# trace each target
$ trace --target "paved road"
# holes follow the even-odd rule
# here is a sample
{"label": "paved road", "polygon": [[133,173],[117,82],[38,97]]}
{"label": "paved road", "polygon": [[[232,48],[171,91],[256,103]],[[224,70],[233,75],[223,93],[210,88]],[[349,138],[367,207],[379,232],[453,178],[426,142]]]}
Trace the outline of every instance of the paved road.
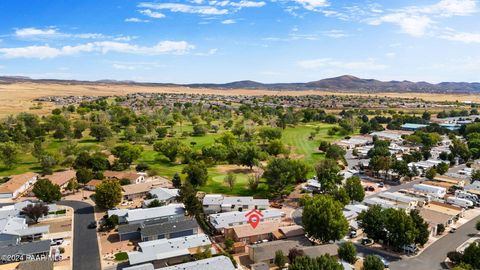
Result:
{"label": "paved road", "polygon": [[449,234],[443,237],[431,245],[423,252],[419,256],[395,262],[390,265],[390,269],[395,270],[429,269],[433,270],[438,269],[448,269],[443,264],[444,261],[448,252],[456,250],[458,247],[470,238],[477,234],[475,227],[476,222],[480,220],[480,216],[459,227],[456,233]]}
{"label": "paved road", "polygon": [[90,222],[95,220],[94,215],[94,207],[84,202],[74,201],[61,201],[57,204],[68,206],[74,208],[74,231],[73,254],[73,270],[100,270],[101,268],[100,258],[96,231],[93,229],[88,229],[87,227]]}

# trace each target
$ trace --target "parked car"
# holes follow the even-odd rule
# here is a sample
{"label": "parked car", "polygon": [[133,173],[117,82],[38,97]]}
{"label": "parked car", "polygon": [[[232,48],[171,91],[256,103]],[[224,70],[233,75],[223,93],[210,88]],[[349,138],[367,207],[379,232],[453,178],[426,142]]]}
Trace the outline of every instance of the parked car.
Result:
{"label": "parked car", "polygon": [[87,227],[90,229],[94,229],[97,228],[97,224],[96,221],[93,221],[89,223]]}
{"label": "parked car", "polygon": [[416,245],[415,244],[411,244],[409,245],[404,245],[402,248],[403,251],[407,253],[416,253],[418,249]]}
{"label": "parked car", "polygon": [[377,255],[373,255],[379,258],[382,262],[383,263],[385,268],[388,268],[389,266],[389,261],[382,257],[383,256]]}
{"label": "parked car", "polygon": [[352,231],[349,232],[349,236],[350,238],[354,238],[357,237],[357,231],[352,230]]}
{"label": "parked car", "polygon": [[363,245],[368,246],[373,245],[374,241],[371,239],[364,237],[366,238],[362,238],[361,243]]}
{"label": "parked car", "polygon": [[452,233],[454,233],[458,230],[454,227],[452,227],[449,232]]}
{"label": "parked car", "polygon": [[384,183],[382,182],[380,182],[376,185],[380,188],[383,188],[384,187]]}
{"label": "parked car", "polygon": [[62,238],[53,238],[55,239],[51,239],[51,244],[49,245],[53,246],[60,245],[64,242],[64,239]]}

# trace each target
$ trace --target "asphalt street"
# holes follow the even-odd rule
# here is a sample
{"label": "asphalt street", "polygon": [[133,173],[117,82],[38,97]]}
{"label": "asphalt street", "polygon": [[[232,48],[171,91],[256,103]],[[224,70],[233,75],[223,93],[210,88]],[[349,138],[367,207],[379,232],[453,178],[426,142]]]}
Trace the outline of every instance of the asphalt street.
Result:
{"label": "asphalt street", "polygon": [[424,270],[447,269],[443,263],[448,252],[456,250],[458,247],[470,238],[475,236],[478,232],[475,227],[476,222],[480,220],[480,216],[457,228],[456,233],[449,233],[428,247],[421,254],[416,257],[405,259],[395,262],[390,265],[390,269],[395,270],[410,270],[415,269]]}
{"label": "asphalt street", "polygon": [[100,257],[96,231],[95,229],[88,229],[87,227],[89,223],[95,220],[94,215],[94,207],[84,202],[74,201],[61,201],[57,204],[68,206],[74,208],[74,229],[73,252],[73,270],[100,270],[101,268]]}

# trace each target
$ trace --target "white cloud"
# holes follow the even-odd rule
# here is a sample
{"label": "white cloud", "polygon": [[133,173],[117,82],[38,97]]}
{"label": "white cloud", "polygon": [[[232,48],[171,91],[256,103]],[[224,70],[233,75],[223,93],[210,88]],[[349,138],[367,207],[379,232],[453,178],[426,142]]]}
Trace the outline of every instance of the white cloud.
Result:
{"label": "white cloud", "polygon": [[369,59],[366,61],[352,62],[348,62],[340,61],[329,58],[323,58],[321,59],[317,59],[305,60],[297,62],[297,65],[305,69],[320,69],[324,68],[331,69],[339,69],[345,71],[357,71],[370,70],[368,71],[377,70],[383,70],[387,68],[387,66],[382,64],[377,63],[374,59]]}
{"label": "white cloud", "polygon": [[126,18],[125,21],[126,22],[140,23],[145,22],[149,22],[149,20],[145,20],[134,17],[130,17],[132,18]]}
{"label": "white cloud", "polygon": [[244,8],[249,8],[262,7],[266,5],[266,3],[262,1],[257,2],[255,1],[241,0],[243,1],[237,2],[231,2],[230,5],[235,7]]}
{"label": "white cloud", "polygon": [[399,25],[403,32],[409,34],[413,36],[423,36],[426,32],[431,26],[434,22],[428,16],[418,15],[414,15],[406,13],[392,13],[371,21],[369,23],[372,25],[379,25],[385,22],[392,23]]}
{"label": "white cloud", "polygon": [[458,16],[468,16],[477,12],[476,1],[474,0],[442,0],[434,4],[422,6],[408,6],[403,8],[392,10],[388,13],[384,15],[378,16],[375,15],[369,19],[365,20],[372,25],[380,25],[384,23],[391,23],[400,26],[403,32],[415,36],[422,36],[432,29],[439,19],[447,17]]}
{"label": "white cloud", "polygon": [[146,10],[140,10],[139,12],[144,15],[149,17],[157,19],[162,18],[166,17],[165,16],[165,15],[159,12],[156,12],[149,9],[144,9]]}
{"label": "white cloud", "polygon": [[195,6],[183,4],[173,3],[140,3],[138,6],[141,8],[146,8],[158,10],[168,10],[171,12],[190,13],[206,15],[222,15],[230,13],[227,9],[217,9],[216,7],[208,6]]}
{"label": "white cloud", "polygon": [[326,0],[293,0],[297,3],[302,5],[305,9],[313,11],[320,9],[318,8],[326,7],[330,5],[328,1]]}
{"label": "white cloud", "polygon": [[28,28],[24,28],[18,29],[14,32],[17,37],[24,38],[28,38],[41,36],[44,37],[53,36],[59,34],[56,29],[52,28],[42,29],[32,27]]}
{"label": "white cloud", "polygon": [[456,32],[449,32],[439,36],[442,38],[447,40],[463,42],[464,43],[480,43],[480,33],[457,32]]}
{"label": "white cloud", "polygon": [[236,21],[232,19],[228,19],[221,22],[223,24],[228,24],[226,25],[231,24],[235,24],[236,22]]}
{"label": "white cloud", "polygon": [[326,37],[337,38],[341,38],[349,36],[342,30],[338,30],[334,29],[333,30],[325,31],[324,30],[323,35],[328,36]]}
{"label": "white cloud", "polygon": [[5,58],[34,58],[38,59],[55,58],[61,56],[66,56],[75,55],[84,52],[94,52],[107,53],[112,52],[132,54],[147,55],[176,54],[184,54],[195,48],[194,46],[185,41],[170,41],[162,41],[151,47],[145,46],[141,46],[122,42],[110,41],[104,41],[94,42],[73,46],[65,46],[58,48],[48,46],[50,45],[20,47],[12,48],[0,48],[0,55]]}
{"label": "white cloud", "polygon": [[104,34],[96,33],[63,33],[52,27],[44,29],[34,28],[33,26],[28,28],[15,29],[15,35],[17,38],[28,39],[40,39],[63,38],[69,38],[90,39],[98,39],[105,38]]}

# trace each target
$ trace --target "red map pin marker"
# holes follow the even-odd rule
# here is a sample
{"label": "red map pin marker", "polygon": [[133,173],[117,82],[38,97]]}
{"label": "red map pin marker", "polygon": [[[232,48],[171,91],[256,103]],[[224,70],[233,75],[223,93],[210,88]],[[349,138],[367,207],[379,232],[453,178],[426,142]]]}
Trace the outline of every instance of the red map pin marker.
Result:
{"label": "red map pin marker", "polygon": [[255,229],[259,223],[260,221],[259,217],[257,216],[259,215],[253,214],[251,215],[250,215],[249,219],[248,223],[249,222],[253,229]]}
{"label": "red map pin marker", "polygon": [[249,217],[248,222],[252,227],[254,229],[257,227],[260,222],[261,217],[263,217],[263,214],[259,211],[255,209],[253,209],[245,215],[245,217]]}

